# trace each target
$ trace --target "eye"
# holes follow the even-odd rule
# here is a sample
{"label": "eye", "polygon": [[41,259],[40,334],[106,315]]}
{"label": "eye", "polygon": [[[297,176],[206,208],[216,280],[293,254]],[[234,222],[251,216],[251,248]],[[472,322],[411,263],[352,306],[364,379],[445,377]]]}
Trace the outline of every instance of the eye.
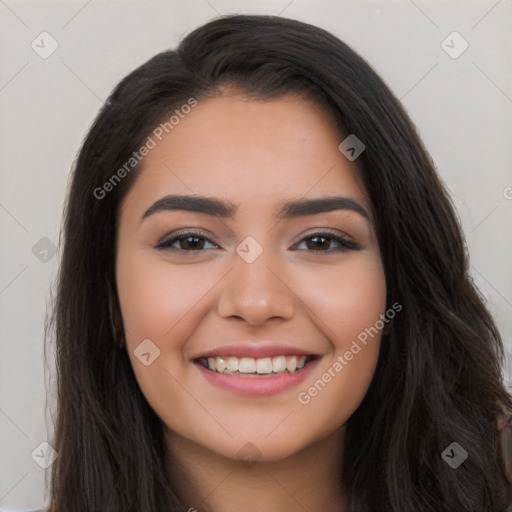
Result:
{"label": "eye", "polygon": [[[158,249],[196,253],[200,252],[206,249],[217,248],[221,247],[215,244],[204,232],[182,231],[173,233],[167,236],[158,243],[156,247]],[[305,243],[307,250],[317,253],[324,252],[336,252],[350,250],[356,251],[362,249],[361,245],[345,237],[329,232],[315,232],[304,238],[297,244],[293,245],[293,250],[297,250],[300,245]],[[211,247],[206,246],[210,243]],[[337,246],[332,247],[333,243]]]}
{"label": "eye", "polygon": [[[334,252],[350,250],[355,250],[353,251],[361,250],[361,245],[345,237],[329,232],[315,232],[306,237],[300,242],[293,247],[296,248],[305,242],[307,249],[314,252]],[[334,243],[338,245],[334,249],[330,245]]]}
{"label": "eye", "polygon": [[205,244],[210,244],[214,247],[209,248],[216,248],[220,247],[217,245],[202,232],[183,231],[181,232],[173,233],[167,236],[157,244],[156,248],[158,249],[175,250],[187,252],[199,252],[210,247],[205,247]]}

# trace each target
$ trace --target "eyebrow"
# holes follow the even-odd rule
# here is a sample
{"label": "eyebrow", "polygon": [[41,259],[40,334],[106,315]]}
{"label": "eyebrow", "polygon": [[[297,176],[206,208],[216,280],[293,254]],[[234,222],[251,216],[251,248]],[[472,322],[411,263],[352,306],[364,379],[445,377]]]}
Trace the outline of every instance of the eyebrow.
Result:
{"label": "eyebrow", "polygon": [[[156,201],[149,207],[141,218],[141,222],[146,218],[158,212],[165,211],[182,210],[201,213],[228,219],[233,219],[237,210],[237,205],[231,202],[209,197],[185,195],[168,195]],[[371,221],[370,214],[363,206],[352,198],[340,196],[312,199],[301,199],[287,202],[275,212],[275,216],[279,219],[293,218],[338,210],[351,210]]]}

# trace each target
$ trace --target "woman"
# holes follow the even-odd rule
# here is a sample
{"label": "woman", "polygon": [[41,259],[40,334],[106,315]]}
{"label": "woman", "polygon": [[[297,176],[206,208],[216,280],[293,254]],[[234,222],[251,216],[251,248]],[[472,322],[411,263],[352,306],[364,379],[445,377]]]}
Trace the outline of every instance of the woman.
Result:
{"label": "woman", "polygon": [[455,212],[410,119],[380,78],[345,44],[319,28],[292,20],[265,16],[229,16],[212,21],[188,35],[176,50],[161,53],[123,79],[105,104],[87,135],[75,166],[65,212],[63,252],[54,319],[58,372],[58,412],[54,445],[59,455],[52,468],[51,511],[314,510],[419,512],[434,511],[503,511],[511,502],[507,428],[512,402],[500,378],[503,348],[499,333],[469,277],[465,246]]}

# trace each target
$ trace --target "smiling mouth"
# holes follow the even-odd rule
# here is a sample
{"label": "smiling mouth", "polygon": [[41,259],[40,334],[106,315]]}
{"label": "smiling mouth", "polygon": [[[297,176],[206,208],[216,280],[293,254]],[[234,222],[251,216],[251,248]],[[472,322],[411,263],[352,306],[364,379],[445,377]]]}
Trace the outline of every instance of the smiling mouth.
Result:
{"label": "smiling mouth", "polygon": [[211,371],[219,374],[248,377],[267,377],[297,373],[311,362],[318,358],[316,356],[290,355],[277,355],[279,356],[257,358],[247,357],[221,356],[196,359],[196,362],[200,364],[205,368]]}

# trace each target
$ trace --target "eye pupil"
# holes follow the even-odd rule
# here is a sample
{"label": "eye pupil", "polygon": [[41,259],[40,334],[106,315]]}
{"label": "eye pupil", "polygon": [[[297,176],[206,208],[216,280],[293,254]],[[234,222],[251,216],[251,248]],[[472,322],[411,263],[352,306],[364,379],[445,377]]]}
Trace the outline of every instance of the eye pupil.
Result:
{"label": "eye pupil", "polygon": [[[308,248],[314,250],[323,249],[327,249],[329,248],[330,240],[329,238],[321,236],[313,236],[308,239],[306,243],[307,243]],[[312,240],[313,244],[308,243]],[[310,246],[313,245],[313,247]]]}
{"label": "eye pupil", "polygon": [[[189,237],[184,237],[180,239],[180,248],[182,249],[186,249],[193,250],[202,249],[204,244],[204,239],[198,237],[192,236],[187,236]],[[192,240],[191,244],[189,242]]]}

